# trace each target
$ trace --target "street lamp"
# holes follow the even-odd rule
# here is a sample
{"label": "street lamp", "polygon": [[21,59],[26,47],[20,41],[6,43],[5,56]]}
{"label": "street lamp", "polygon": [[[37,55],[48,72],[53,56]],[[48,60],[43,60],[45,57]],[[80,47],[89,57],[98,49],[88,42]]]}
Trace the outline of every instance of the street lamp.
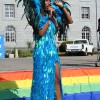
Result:
{"label": "street lamp", "polygon": [[96,32],[97,44],[97,51],[99,47],[99,42],[97,30],[97,0],[95,0],[95,4],[96,14]]}
{"label": "street lamp", "polygon": [[[97,48],[98,52],[100,49],[99,45],[100,47],[99,41],[100,43],[100,18],[98,21],[98,30],[97,27],[97,0],[95,0],[96,13],[96,30],[97,42]],[[100,61],[100,55],[97,55],[97,61]],[[96,64],[95,62],[95,66],[98,66],[97,62]],[[99,35],[99,39],[98,36],[98,34]],[[99,31],[99,34],[98,33]]]}
{"label": "street lamp", "polygon": [[99,33],[99,42],[98,40],[99,44],[98,50],[100,50],[100,18],[98,20],[98,27],[97,32],[99,32],[98,35]]}

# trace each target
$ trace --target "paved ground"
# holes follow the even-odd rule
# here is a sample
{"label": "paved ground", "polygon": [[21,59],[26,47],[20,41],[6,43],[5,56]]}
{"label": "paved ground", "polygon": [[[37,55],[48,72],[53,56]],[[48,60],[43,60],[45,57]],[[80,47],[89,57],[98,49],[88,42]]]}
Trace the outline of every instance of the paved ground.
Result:
{"label": "paved ground", "polygon": [[[69,68],[84,67],[95,67],[95,64],[97,60],[97,55],[92,55],[94,56],[89,55],[91,56],[66,56],[60,57],[62,68]],[[33,57],[28,57],[30,58],[12,58],[14,59],[8,58],[4,59],[0,59],[0,69],[1,73],[3,71],[8,71],[23,70],[32,70],[33,63],[32,58]]]}

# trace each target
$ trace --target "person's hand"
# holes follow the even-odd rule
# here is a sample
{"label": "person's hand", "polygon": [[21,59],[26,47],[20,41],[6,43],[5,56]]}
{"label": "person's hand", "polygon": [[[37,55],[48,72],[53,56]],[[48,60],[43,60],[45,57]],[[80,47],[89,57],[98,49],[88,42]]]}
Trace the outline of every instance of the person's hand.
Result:
{"label": "person's hand", "polygon": [[54,4],[60,7],[61,9],[63,7],[63,3],[61,1],[57,0],[55,0]]}
{"label": "person's hand", "polygon": [[50,6],[48,7],[49,17],[52,18],[53,16],[53,14],[55,10]]}

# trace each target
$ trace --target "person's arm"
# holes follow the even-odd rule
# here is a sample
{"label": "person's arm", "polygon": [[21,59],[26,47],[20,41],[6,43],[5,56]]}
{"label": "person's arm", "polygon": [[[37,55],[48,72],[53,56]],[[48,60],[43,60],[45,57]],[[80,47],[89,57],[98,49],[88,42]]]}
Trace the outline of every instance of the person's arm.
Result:
{"label": "person's arm", "polygon": [[54,2],[56,3],[55,4],[60,7],[64,14],[65,14],[65,18],[67,19],[68,23],[68,24],[72,24],[73,22],[72,18],[70,14],[67,10],[67,9],[63,7],[63,3],[58,0]]}
{"label": "person's arm", "polygon": [[41,36],[42,37],[45,33],[48,27],[50,20],[48,20],[42,29],[39,30],[39,36]]}
{"label": "person's arm", "polygon": [[61,9],[62,9],[65,15],[67,20],[68,20],[68,24],[72,24],[73,22],[72,18],[70,14],[66,9],[67,8],[62,7]]}
{"label": "person's arm", "polygon": [[51,19],[51,20],[54,24],[56,28],[56,31],[58,31],[58,23],[56,21],[54,15]]}
{"label": "person's arm", "polygon": [[41,36],[42,37],[45,33],[48,27],[50,20],[53,20],[53,13],[54,9],[50,6],[48,8],[49,15],[48,13],[48,19],[45,20],[47,20],[44,26],[40,29],[39,30],[39,36]]}

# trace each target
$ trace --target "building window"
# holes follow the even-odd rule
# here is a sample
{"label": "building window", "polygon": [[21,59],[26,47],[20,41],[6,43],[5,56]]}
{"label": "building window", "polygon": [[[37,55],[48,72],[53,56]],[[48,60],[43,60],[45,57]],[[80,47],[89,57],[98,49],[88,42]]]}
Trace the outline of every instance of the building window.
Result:
{"label": "building window", "polygon": [[15,28],[12,26],[8,26],[6,29],[5,37],[5,41],[8,42],[16,42],[16,35]]}
{"label": "building window", "polygon": [[5,17],[6,17],[10,18],[8,17],[13,18],[15,17],[15,8],[14,4],[5,4]]}
{"label": "building window", "polygon": [[81,15],[82,19],[90,19],[90,8],[88,7],[81,7]]}
{"label": "building window", "polygon": [[90,42],[91,40],[90,28],[86,26],[82,29],[82,39],[88,39]]}

